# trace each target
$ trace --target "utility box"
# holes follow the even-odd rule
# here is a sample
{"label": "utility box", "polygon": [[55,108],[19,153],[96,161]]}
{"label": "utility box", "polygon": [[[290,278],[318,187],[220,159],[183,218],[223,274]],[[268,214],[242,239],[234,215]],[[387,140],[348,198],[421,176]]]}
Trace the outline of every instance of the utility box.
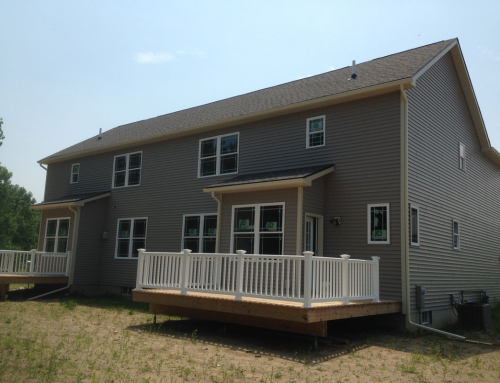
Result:
{"label": "utility box", "polygon": [[423,286],[416,285],[416,305],[418,309],[424,309],[425,307],[425,300],[426,288]]}
{"label": "utility box", "polygon": [[456,306],[458,314],[458,319],[460,326],[466,329],[481,329],[485,330],[492,326],[491,317],[491,308],[490,304],[473,302],[468,302],[464,303],[457,303]]}

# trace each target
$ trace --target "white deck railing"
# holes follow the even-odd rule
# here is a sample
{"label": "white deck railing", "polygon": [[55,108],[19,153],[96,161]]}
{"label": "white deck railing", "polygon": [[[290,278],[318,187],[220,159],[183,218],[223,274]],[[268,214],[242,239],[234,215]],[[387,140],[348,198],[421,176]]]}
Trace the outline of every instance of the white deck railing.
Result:
{"label": "white deck railing", "polygon": [[313,257],[313,252],[304,252],[304,256],[259,255],[247,254],[242,249],[235,254],[191,253],[191,250],[184,250],[180,253],[150,252],[140,249],[138,262],[136,286],[136,290],[147,289],[179,290],[184,295],[190,291],[217,294],[234,295],[236,300],[240,300],[244,297],[250,297],[274,300],[302,302],[304,307],[312,307],[311,303],[340,301],[346,304],[353,300],[368,300],[379,301],[379,257],[372,257],[372,260],[351,260],[349,255],[342,255],[341,258]]}
{"label": "white deck railing", "polygon": [[0,250],[0,274],[5,274],[28,275],[32,276],[39,275],[53,275],[68,276],[69,266],[70,252],[62,253],[51,253],[35,251]]}

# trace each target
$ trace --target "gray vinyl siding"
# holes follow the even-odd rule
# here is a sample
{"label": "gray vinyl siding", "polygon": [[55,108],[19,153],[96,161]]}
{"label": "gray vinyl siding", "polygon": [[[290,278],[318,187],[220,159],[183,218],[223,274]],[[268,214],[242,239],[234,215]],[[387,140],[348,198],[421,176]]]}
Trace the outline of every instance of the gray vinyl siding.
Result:
{"label": "gray vinyl siding", "polygon": [[74,228],[75,220],[75,214],[67,208],[58,208],[56,209],[50,209],[44,210],[41,219],[40,237],[39,241],[38,250],[40,251],[44,251],[45,240],[47,220],[51,219],[60,218],[70,218],[70,226],[67,251],[72,249]]}
{"label": "gray vinyl siding", "polygon": [[[457,294],[462,290],[487,290],[491,297],[500,298],[500,247],[498,238],[500,231],[500,170],[483,155],[452,59],[449,52],[418,79],[416,88],[407,92],[409,103],[409,202],[420,206],[420,247],[410,246],[410,279],[412,308],[415,312],[415,285],[427,286],[426,304],[429,310],[445,309],[451,310],[449,294]],[[461,250],[454,250],[452,244],[452,219],[460,220],[461,238]],[[459,142],[466,144],[467,168],[465,172],[459,169]],[[477,294],[469,294],[469,298],[479,298]]]}
{"label": "gray vinyl siding", "polygon": [[[231,178],[235,175],[197,178],[199,140],[221,134],[239,132],[239,175],[281,169],[289,169],[306,166],[335,164],[335,172],[322,180],[315,180],[311,189],[304,188],[305,205],[315,209],[321,204],[317,191],[321,190],[321,183],[326,181],[326,202],[324,255],[337,257],[347,252],[354,258],[369,258],[376,255],[381,257],[381,293],[383,298],[401,299],[401,268],[399,230],[399,157],[400,103],[399,92],[389,94],[213,131],[191,135],[137,147],[90,156],[48,165],[45,199],[55,198],[70,194],[111,189],[114,156],[139,151],[143,152],[141,186],[113,189],[107,200],[104,230],[109,231],[109,239],[102,241],[100,268],[100,283],[107,285],[131,286],[135,284],[137,261],[133,259],[115,259],[117,220],[121,218],[148,217],[147,251],[181,251],[182,220],[184,214],[217,213],[217,203],[210,195],[202,192],[203,187]],[[366,205],[375,202],[391,202],[391,245],[367,245]],[[306,118],[326,115],[326,146],[306,149]],[[296,221],[286,219],[286,254],[295,254]],[[230,222],[224,215],[220,245],[221,251],[229,251]],[[70,184],[71,164],[80,162],[80,179],[78,184]],[[283,200],[281,190],[267,192],[270,202]],[[330,217],[342,215],[342,226],[328,224]],[[287,216],[293,212],[292,207],[296,202],[296,198],[285,206]],[[233,198],[228,194],[223,194],[223,203]]]}
{"label": "gray vinyl siding", "polygon": [[102,242],[106,240],[102,238],[104,229],[104,225],[106,213],[107,201],[106,197],[85,204],[80,213],[79,229],[75,263],[74,274],[74,283],[79,285],[88,284],[94,285],[99,284],[99,279]]}
{"label": "gray vinyl siding", "polygon": [[232,207],[238,205],[242,205],[266,203],[285,203],[284,212],[285,210],[284,225],[284,255],[296,255],[296,249],[297,212],[297,197],[298,193],[297,188],[291,188],[289,189],[283,189],[264,191],[227,194],[223,195],[223,201],[221,227],[221,239],[220,252],[229,254],[231,241],[231,229]]}
{"label": "gray vinyl siding", "polygon": [[[306,214],[310,214],[324,217],[323,231],[322,235],[324,238],[324,229],[327,225],[325,215],[326,204],[325,199],[326,192],[325,185],[325,178],[331,177],[331,173],[325,176],[317,179],[313,181],[311,187],[303,187],[303,208],[302,227],[303,229],[301,234],[302,244],[302,251],[305,251],[305,218]],[[318,232],[318,243],[320,236]],[[325,256],[329,254],[321,254]]]}

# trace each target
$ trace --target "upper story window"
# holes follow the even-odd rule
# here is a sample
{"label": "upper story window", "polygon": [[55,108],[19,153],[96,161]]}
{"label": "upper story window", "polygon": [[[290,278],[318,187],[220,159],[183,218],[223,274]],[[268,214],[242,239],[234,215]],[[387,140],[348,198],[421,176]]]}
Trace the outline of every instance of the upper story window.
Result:
{"label": "upper story window", "polygon": [[309,148],[325,146],[325,124],[326,120],[325,116],[317,116],[319,117],[308,118],[306,126],[306,148]]}
{"label": "upper story window", "polygon": [[200,214],[198,215],[184,215],[183,232],[183,240],[182,249],[191,249],[193,253],[215,253],[216,247],[217,223],[217,214]]}
{"label": "upper story window", "polygon": [[199,177],[202,177],[238,173],[239,143],[239,133],[232,134],[223,135],[206,139],[200,140],[199,157]]}
{"label": "upper story window", "polygon": [[71,174],[70,183],[78,183],[79,179],[79,172],[80,164],[73,164],[71,168]]}
{"label": "upper story window", "polygon": [[119,219],[118,222],[117,234],[116,253],[116,258],[138,258],[138,249],[146,248],[147,222],[147,218],[131,218],[129,219]]}
{"label": "upper story window", "polygon": [[48,219],[46,223],[46,231],[44,247],[44,252],[65,252],[67,251],[69,235],[70,223],[70,218],[58,218],[56,219]]}
{"label": "upper story window", "polygon": [[114,158],[114,165],[113,188],[117,188],[129,186],[135,186],[140,185],[141,174],[142,156],[142,152],[137,152],[116,156]]}
{"label": "upper story window", "polygon": [[383,203],[379,204],[368,204],[368,244],[390,244],[390,218],[389,203]]}
{"label": "upper story window", "polygon": [[414,205],[410,205],[410,229],[411,241],[411,245],[415,246],[419,246],[420,245],[419,240],[420,242],[419,231],[419,207]]}
{"label": "upper story window", "polygon": [[459,146],[459,166],[461,170],[465,171],[466,169],[466,147],[464,144],[460,143]]}
{"label": "upper story window", "polygon": [[460,249],[460,226],[459,221],[455,220],[453,220],[453,248],[456,249]]}

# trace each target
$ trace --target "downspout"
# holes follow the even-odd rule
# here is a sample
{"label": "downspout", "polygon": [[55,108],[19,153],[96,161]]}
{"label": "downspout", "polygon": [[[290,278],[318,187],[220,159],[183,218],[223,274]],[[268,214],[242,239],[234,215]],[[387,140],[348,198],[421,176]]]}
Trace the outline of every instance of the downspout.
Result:
{"label": "downspout", "polygon": [[221,226],[220,228],[221,223],[222,205],[222,195],[220,195],[218,199],[215,195],[215,192],[212,192],[211,195],[213,199],[217,201],[218,205],[217,223],[216,238],[216,248],[214,252],[219,253]]}
{"label": "downspout", "polygon": [[403,311],[408,325],[458,339],[466,342],[466,337],[461,336],[418,324],[411,321],[410,274],[409,243],[409,215],[408,208],[409,204],[408,199],[408,102],[403,85],[400,83],[401,99],[401,208],[401,241],[402,263],[402,279]]}
{"label": "downspout", "polygon": [[49,295],[68,289],[72,285],[73,281],[75,262],[73,261],[75,257],[78,237],[79,222],[80,216],[80,211],[81,207],[78,205],[76,210],[72,210],[72,206],[68,206],[69,210],[75,214],[75,222],[71,252],[70,259],[68,259],[69,265],[69,270],[68,283],[65,287],[46,293],[27,299],[30,301]]}
{"label": "downspout", "polygon": [[47,168],[42,165],[44,164],[39,163],[39,166],[46,171],[49,170]]}

